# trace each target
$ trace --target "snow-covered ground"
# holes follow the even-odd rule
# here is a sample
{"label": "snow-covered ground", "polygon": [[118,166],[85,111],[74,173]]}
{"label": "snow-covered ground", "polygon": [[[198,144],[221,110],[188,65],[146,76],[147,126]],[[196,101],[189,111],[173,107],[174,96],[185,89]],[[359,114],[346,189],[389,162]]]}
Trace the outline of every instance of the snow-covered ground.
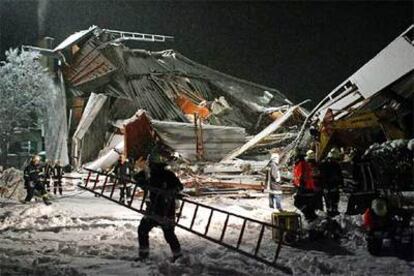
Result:
{"label": "snow-covered ground", "polygon": [[[51,206],[45,206],[42,202],[25,204],[4,200],[0,201],[0,275],[189,275],[283,275],[282,271],[272,268],[177,228],[176,233],[182,245],[184,256],[175,263],[170,262],[171,253],[163,237],[161,229],[156,228],[150,233],[151,257],[147,263],[136,263],[132,260],[137,256],[137,229],[141,216],[133,211],[101,198],[94,197],[91,193],[80,190],[74,190],[55,200]],[[349,233],[338,243],[330,241],[303,244],[302,249],[283,246],[278,262],[291,267],[295,275],[319,275],[323,274],[342,275],[414,275],[414,262],[408,262],[392,257],[375,258],[366,253],[363,235],[358,226],[361,222],[360,216],[348,217],[341,216],[338,220]],[[267,198],[245,199],[235,199],[219,196],[197,199],[204,203],[264,221],[270,221],[271,210],[267,206]],[[245,240],[248,244],[250,239],[256,238],[259,228],[254,226],[247,226]],[[222,221],[212,221],[211,234],[221,234]],[[229,236],[236,236],[241,225],[229,221]],[[196,219],[195,225],[202,228],[208,217]],[[291,199],[284,199],[284,208],[293,210]],[[267,234],[263,241],[264,245],[274,243]],[[191,215],[184,215],[183,222],[188,224],[191,220]]]}

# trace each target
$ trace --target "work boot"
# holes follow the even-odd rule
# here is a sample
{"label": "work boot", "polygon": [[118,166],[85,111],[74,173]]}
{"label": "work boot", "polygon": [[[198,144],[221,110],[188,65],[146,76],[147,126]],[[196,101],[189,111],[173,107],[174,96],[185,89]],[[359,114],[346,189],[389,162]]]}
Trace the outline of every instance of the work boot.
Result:
{"label": "work boot", "polygon": [[173,257],[171,258],[171,262],[173,263],[178,259],[184,255],[180,252],[176,252],[178,253],[173,253]]}
{"label": "work boot", "polygon": [[43,195],[45,196],[42,196],[43,202],[44,200],[45,205],[51,205],[52,204],[49,200],[48,196],[47,195]]}
{"label": "work boot", "polygon": [[139,257],[134,260],[139,261],[141,261],[147,259],[149,256],[149,249],[145,248],[140,248],[139,251]]}

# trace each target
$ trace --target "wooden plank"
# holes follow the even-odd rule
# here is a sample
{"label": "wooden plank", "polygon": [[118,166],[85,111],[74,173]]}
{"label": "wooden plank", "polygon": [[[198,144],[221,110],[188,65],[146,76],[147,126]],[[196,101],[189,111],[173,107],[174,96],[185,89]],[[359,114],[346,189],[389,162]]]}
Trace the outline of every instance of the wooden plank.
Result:
{"label": "wooden plank", "polygon": [[210,186],[218,188],[235,188],[240,189],[255,190],[262,191],[264,188],[264,183],[262,182],[250,183],[242,183],[229,181],[211,180],[205,180],[199,181],[193,180],[189,180],[187,181],[183,181],[184,186],[188,188],[192,188],[197,186],[198,185],[201,187],[210,185]]}
{"label": "wooden plank", "polygon": [[238,161],[229,162],[223,163],[219,163],[208,165],[204,168],[204,173],[208,174],[211,173],[238,173],[242,172],[247,169],[246,168],[246,167],[250,167],[249,169],[254,172],[259,171],[266,167],[269,163],[266,159],[266,161]]}
{"label": "wooden plank", "polygon": [[239,148],[233,151],[229,154],[224,157],[221,161],[227,161],[235,158],[243,153],[252,147],[278,129],[285,121],[291,117],[293,113],[299,106],[300,105],[297,105],[290,107],[286,113],[282,116],[273,122],[267,127],[249,141]]}

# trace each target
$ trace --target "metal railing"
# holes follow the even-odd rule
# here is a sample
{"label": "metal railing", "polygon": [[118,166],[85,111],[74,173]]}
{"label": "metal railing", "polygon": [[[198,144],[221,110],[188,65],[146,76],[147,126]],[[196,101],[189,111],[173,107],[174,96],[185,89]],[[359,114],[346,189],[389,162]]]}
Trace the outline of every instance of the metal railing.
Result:
{"label": "metal railing", "polygon": [[104,29],[103,32],[106,33],[113,35],[115,38],[114,42],[118,42],[132,40],[136,41],[151,42],[170,42],[174,41],[174,37],[172,36],[161,35],[132,32],[119,31],[115,30]]}

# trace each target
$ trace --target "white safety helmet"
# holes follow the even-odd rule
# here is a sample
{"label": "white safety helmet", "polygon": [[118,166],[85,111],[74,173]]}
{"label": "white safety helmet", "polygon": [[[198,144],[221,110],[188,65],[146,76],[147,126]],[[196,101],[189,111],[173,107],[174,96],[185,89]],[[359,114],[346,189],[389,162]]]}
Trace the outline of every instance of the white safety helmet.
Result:
{"label": "white safety helmet", "polygon": [[275,162],[275,163],[279,163],[279,160],[280,158],[278,153],[271,153],[271,160]]}
{"label": "white safety helmet", "polygon": [[338,149],[336,148],[332,148],[329,152],[327,156],[327,157],[332,159],[339,160],[340,158],[340,153]]}
{"label": "white safety helmet", "polygon": [[315,160],[315,152],[312,150],[308,150],[306,153],[306,160]]}
{"label": "white safety helmet", "polygon": [[371,204],[371,208],[376,215],[382,217],[386,215],[388,210],[387,209],[387,205],[385,200],[383,199],[374,199]]}

